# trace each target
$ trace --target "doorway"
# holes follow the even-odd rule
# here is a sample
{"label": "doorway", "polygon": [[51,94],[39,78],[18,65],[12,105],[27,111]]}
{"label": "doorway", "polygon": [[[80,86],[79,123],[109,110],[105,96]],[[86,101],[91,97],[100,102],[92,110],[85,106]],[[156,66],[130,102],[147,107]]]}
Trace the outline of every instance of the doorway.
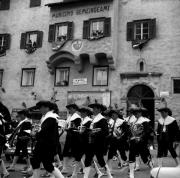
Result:
{"label": "doorway", "polygon": [[153,126],[154,128],[154,123],[155,113],[154,109],[155,107],[154,94],[153,90],[149,87],[145,85],[141,84],[140,84],[133,86],[129,91],[127,95],[127,108],[129,108],[131,104],[136,104],[137,106],[141,106],[145,107],[148,111],[144,116],[144,117],[148,117],[151,121],[152,128]]}

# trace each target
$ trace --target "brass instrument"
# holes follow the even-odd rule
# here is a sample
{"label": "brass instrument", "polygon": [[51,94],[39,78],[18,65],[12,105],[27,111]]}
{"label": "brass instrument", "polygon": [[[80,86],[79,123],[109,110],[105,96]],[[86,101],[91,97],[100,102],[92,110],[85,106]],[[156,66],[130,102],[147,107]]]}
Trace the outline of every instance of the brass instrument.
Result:
{"label": "brass instrument", "polygon": [[131,140],[135,139],[136,141],[140,141],[141,138],[144,132],[144,129],[142,125],[140,124],[135,124],[131,126],[131,133],[132,135]]}
{"label": "brass instrument", "polygon": [[118,139],[122,138],[122,135],[123,137],[125,133],[124,133],[120,127],[119,127],[115,129],[114,130],[113,135]]}

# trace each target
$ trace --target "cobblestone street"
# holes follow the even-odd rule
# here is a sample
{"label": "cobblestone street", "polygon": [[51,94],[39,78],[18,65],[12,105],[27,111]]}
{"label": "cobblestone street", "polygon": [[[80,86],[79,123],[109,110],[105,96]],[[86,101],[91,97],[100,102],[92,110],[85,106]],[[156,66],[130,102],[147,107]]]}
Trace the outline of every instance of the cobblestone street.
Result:
{"label": "cobblestone street", "polygon": [[[117,168],[117,161],[112,162],[114,163],[113,166],[114,178],[128,178],[128,167],[120,168],[122,169]],[[150,171],[148,167],[142,163],[140,166],[141,170],[135,173],[135,178],[150,178]],[[22,164],[18,164],[15,172],[10,172],[10,177],[8,178],[21,178],[26,177],[19,171],[26,165]],[[175,166],[175,164],[172,158],[170,156],[166,158],[165,158],[163,163],[165,167],[166,166],[169,167]],[[155,157],[155,152],[157,151],[153,151],[152,153],[155,166],[157,166],[157,159]],[[91,175],[93,178],[95,174],[92,168],[92,173]],[[78,174],[78,178],[82,178],[83,177],[82,174]],[[43,175],[44,171],[44,170],[42,170],[41,172]],[[7,167],[9,164],[10,163],[7,163]],[[102,177],[106,178],[106,176],[104,176]]]}

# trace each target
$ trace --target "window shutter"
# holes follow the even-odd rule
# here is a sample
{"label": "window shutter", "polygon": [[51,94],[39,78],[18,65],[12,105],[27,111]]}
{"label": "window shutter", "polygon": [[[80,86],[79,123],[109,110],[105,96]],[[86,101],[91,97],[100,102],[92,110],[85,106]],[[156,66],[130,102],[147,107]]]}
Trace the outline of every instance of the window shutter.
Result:
{"label": "window shutter", "polygon": [[41,5],[41,0],[30,0],[30,7],[36,7]]}
{"label": "window shutter", "polygon": [[127,41],[133,41],[134,39],[134,23],[132,22],[128,22],[127,25]]}
{"label": "window shutter", "polygon": [[37,40],[37,48],[41,48],[42,46],[43,36],[43,32],[42,31],[38,31]]}
{"label": "window shutter", "polygon": [[152,39],[156,37],[156,19],[151,19],[149,25],[149,39]]}
{"label": "window shutter", "polygon": [[10,34],[5,34],[5,42],[4,46],[6,50],[10,48]]}
{"label": "window shutter", "polygon": [[83,39],[88,39],[90,35],[90,21],[84,21],[83,28]]}
{"label": "window shutter", "polygon": [[67,38],[68,40],[72,40],[73,38],[73,22],[68,22],[68,29]]}
{"label": "window shutter", "polygon": [[9,10],[10,6],[10,0],[1,0],[0,10]]}
{"label": "window shutter", "polygon": [[21,36],[20,49],[25,49],[26,45],[26,33],[22,33]]}
{"label": "window shutter", "polygon": [[111,36],[111,18],[106,18],[104,22],[104,36],[109,37]]}
{"label": "window shutter", "polygon": [[48,42],[53,42],[55,39],[55,25],[49,25],[49,31]]}

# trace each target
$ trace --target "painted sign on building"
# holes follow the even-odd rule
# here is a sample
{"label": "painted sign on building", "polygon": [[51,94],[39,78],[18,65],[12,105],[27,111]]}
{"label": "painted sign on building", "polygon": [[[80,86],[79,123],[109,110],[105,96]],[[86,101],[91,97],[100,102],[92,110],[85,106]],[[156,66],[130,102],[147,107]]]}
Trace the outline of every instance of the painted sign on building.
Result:
{"label": "painted sign on building", "polygon": [[89,15],[87,14],[99,13],[106,12],[110,11],[110,5],[108,4],[104,5],[102,5],[90,7],[83,8],[79,8],[75,10],[67,10],[55,12],[52,14],[52,18],[66,17],[76,15],[82,15],[86,14]]}

